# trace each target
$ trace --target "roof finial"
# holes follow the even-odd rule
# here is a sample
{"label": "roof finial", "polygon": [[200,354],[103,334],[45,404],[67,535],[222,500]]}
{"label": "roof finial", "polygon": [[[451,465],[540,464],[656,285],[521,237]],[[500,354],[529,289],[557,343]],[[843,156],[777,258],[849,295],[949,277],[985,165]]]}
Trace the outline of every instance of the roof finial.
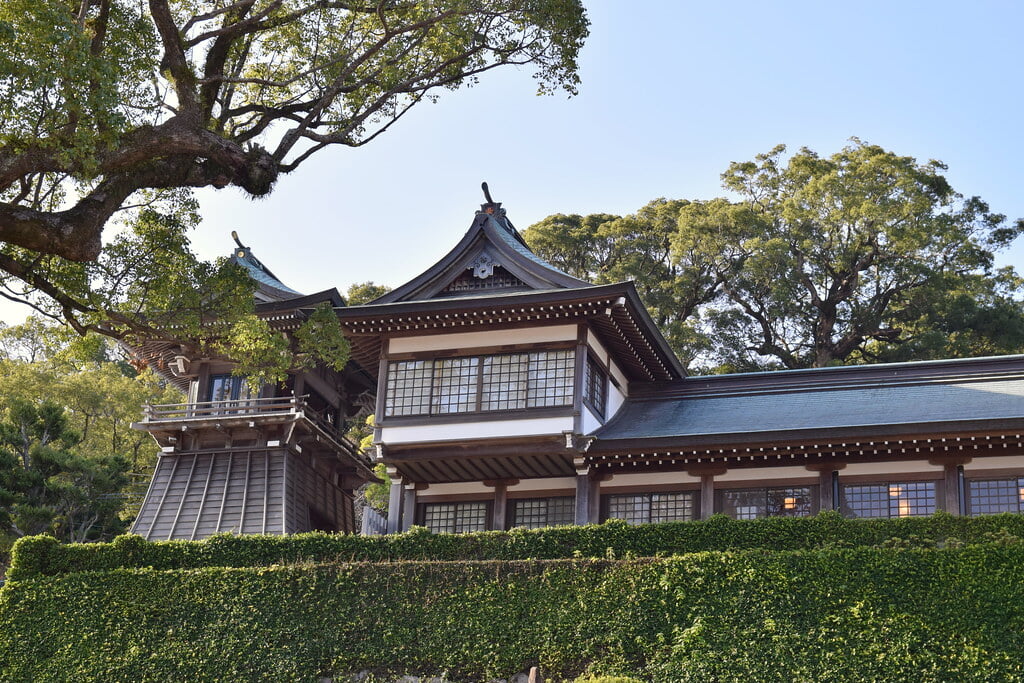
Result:
{"label": "roof finial", "polygon": [[237,233],[234,229],[230,232],[232,237],[236,243],[240,248],[245,249],[246,247],[241,243]]}
{"label": "roof finial", "polygon": [[500,208],[502,203],[494,202],[489,192],[488,184],[484,181],[481,185],[486,201],[487,202],[481,205],[481,212],[492,215],[496,213],[501,213]]}

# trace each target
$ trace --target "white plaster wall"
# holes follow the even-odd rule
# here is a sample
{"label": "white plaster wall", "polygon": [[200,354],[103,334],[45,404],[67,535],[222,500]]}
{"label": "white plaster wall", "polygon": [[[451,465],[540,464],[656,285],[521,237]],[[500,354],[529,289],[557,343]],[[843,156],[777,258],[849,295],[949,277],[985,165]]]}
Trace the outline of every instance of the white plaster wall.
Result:
{"label": "white plaster wall", "polygon": [[725,474],[717,476],[714,479],[717,488],[720,483],[727,483],[731,482],[753,484],[759,481],[765,480],[818,478],[818,473],[810,471],[802,466],[783,466],[768,468],[740,468],[728,470]]}
{"label": "white plaster wall", "polygon": [[421,501],[426,501],[433,497],[440,496],[482,494],[488,493],[493,495],[495,489],[492,487],[488,487],[478,482],[460,482],[456,483],[440,483],[430,484],[428,488],[423,490],[417,491],[417,499]]}
{"label": "white plaster wall", "polygon": [[849,464],[839,472],[840,482],[845,476],[866,475],[873,475],[885,478],[892,475],[922,473],[942,475],[943,471],[942,465],[932,465],[926,460],[910,460],[906,461],[898,461],[871,463],[855,463]]}
{"label": "white plaster wall", "polygon": [[585,435],[593,432],[603,424],[601,420],[584,404],[582,412],[582,431]]}
{"label": "white plaster wall", "polygon": [[969,475],[976,472],[995,469],[1007,469],[1020,468],[1024,469],[1024,455],[1006,456],[980,457],[975,458],[970,462],[964,465],[965,474]]}
{"label": "white plaster wall", "polygon": [[614,384],[609,383],[609,387],[607,403],[607,407],[606,407],[608,419],[609,421],[615,415],[622,406],[625,400],[625,394],[617,389]]}
{"label": "white plaster wall", "polygon": [[574,489],[576,485],[576,481],[574,477],[560,477],[556,478],[533,479],[521,480],[518,484],[508,487],[508,492],[531,492],[535,491],[539,494],[543,494],[546,491],[560,489]]}
{"label": "white plaster wall", "polygon": [[382,427],[381,441],[386,444],[439,441],[444,441],[498,437],[528,436],[560,434],[573,429],[573,418],[569,416],[561,417],[521,419],[515,420],[455,423],[429,425]]}
{"label": "white plaster wall", "polygon": [[659,486],[682,483],[691,484],[699,483],[701,479],[681,471],[677,472],[668,472],[625,474],[614,474],[601,483],[601,487],[624,486],[649,486],[653,490]]}
{"label": "white plaster wall", "polygon": [[609,363],[610,357],[607,351],[596,337],[592,330],[588,329],[587,332],[587,343],[600,361],[606,365]]}
{"label": "white plaster wall", "polygon": [[457,333],[393,338],[388,341],[388,353],[405,353],[423,351],[433,351],[460,348],[484,347],[511,344],[521,344],[569,341],[577,339],[577,326],[572,324],[502,330]]}

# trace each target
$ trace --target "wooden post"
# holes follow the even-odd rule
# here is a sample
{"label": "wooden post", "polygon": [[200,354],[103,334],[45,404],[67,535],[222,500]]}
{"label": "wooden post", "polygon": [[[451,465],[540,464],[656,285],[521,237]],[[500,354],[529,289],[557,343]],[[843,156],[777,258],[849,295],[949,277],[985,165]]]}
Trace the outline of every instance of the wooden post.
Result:
{"label": "wooden post", "polygon": [[806,469],[818,474],[818,511],[839,510],[840,504],[837,480],[839,471],[846,467],[845,463],[806,464]]}
{"label": "wooden post", "polygon": [[592,487],[589,475],[589,467],[582,469],[577,469],[576,484],[575,515],[575,525],[584,525],[592,523],[591,514],[591,495]]}
{"label": "wooden post", "polygon": [[714,514],[714,474],[709,473],[701,474],[701,484],[700,505],[701,509],[700,514],[700,519],[707,519]]}
{"label": "wooden post", "polygon": [[412,483],[404,483],[404,493],[402,507],[402,531],[408,531],[415,522],[414,518],[416,509],[416,484]]}
{"label": "wooden post", "polygon": [[389,500],[387,524],[387,533],[391,534],[400,531],[403,496],[402,495],[402,478],[389,472],[389,477],[391,482],[389,494]]}
{"label": "wooden post", "polygon": [[591,472],[588,476],[590,480],[589,518],[592,523],[600,523],[600,493],[601,481],[606,477]]}
{"label": "wooden post", "polygon": [[714,467],[702,466],[688,468],[687,473],[692,476],[701,478],[699,519],[706,519],[714,514],[715,499],[714,492],[714,477],[722,475],[727,472],[727,468],[720,466]]}
{"label": "wooden post", "polygon": [[943,494],[941,502],[941,509],[955,515],[965,514],[965,501],[961,500],[960,468],[971,461],[971,458],[957,457],[950,458],[937,458],[929,460],[931,464],[943,466]]}
{"label": "wooden post", "polygon": [[947,463],[943,467],[944,496],[943,505],[943,509],[951,514],[958,515],[960,506],[959,503],[959,490],[956,464]]}
{"label": "wooden post", "polygon": [[503,481],[496,482],[495,487],[492,514],[492,530],[505,530],[507,525],[506,515],[507,503],[507,483]]}

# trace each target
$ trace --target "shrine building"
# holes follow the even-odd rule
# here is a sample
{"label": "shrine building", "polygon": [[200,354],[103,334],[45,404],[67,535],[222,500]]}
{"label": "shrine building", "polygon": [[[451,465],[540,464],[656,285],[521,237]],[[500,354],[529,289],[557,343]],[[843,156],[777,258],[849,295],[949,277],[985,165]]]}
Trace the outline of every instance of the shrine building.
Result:
{"label": "shrine building", "polygon": [[[233,257],[258,282],[256,313],[287,334],[321,302],[330,301],[352,346],[352,360],[342,373],[321,369],[291,373],[287,383],[250,395],[243,380],[231,374],[230,359],[190,357],[174,344],[145,344],[134,353],[189,394],[182,406],[151,406],[136,427],[151,432],[163,451],[134,531],[151,539],[202,538],[218,532],[283,534],[312,529],[355,532],[353,491],[373,477],[372,466],[384,463],[390,486],[389,515],[376,526],[367,511],[363,532],[397,532],[419,524],[439,533],[594,523],[617,517],[633,524],[706,518],[718,512],[738,519],[810,515],[834,509],[849,517],[927,516],[938,510],[963,515],[1021,511],[1024,489],[1024,355],[710,376],[688,376],[651,319],[632,282],[595,285],[571,277],[534,255],[498,203],[487,200],[458,244],[430,269],[368,305],[346,306],[335,289],[304,297],[283,284],[241,244]],[[361,453],[343,437],[346,420],[375,414],[372,453]]]}

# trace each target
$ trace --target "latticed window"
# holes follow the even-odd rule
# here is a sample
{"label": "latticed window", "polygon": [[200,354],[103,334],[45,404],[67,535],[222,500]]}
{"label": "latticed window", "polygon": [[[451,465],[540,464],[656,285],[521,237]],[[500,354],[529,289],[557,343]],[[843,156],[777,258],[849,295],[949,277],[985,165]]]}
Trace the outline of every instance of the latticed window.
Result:
{"label": "latticed window", "polygon": [[606,374],[597,361],[588,355],[584,368],[583,393],[583,398],[601,417],[605,412],[607,385]]}
{"label": "latticed window", "polygon": [[841,508],[844,516],[860,518],[925,516],[933,514],[936,509],[936,482],[901,482],[897,483],[861,485],[843,485]]}
{"label": "latticed window", "polygon": [[606,518],[611,519],[622,519],[631,525],[672,521],[688,521],[694,519],[695,501],[695,493],[690,491],[667,493],[648,493],[607,496],[607,505]]}
{"label": "latticed window", "polygon": [[512,504],[512,527],[539,528],[574,524],[575,518],[575,499],[569,495],[568,497],[560,497],[525,499],[514,500]]}
{"label": "latticed window", "polygon": [[968,480],[968,502],[970,515],[993,514],[1008,512],[1019,513],[1024,511],[1024,478],[1010,478],[991,480]]}
{"label": "latticed window", "polygon": [[489,510],[489,502],[458,502],[456,503],[429,503],[424,505],[423,512],[423,525],[434,533],[460,533],[486,530],[488,526]]}
{"label": "latticed window", "polygon": [[386,416],[435,415],[572,405],[574,378],[574,349],[563,350],[417,361],[394,361],[389,363],[385,412]]}
{"label": "latticed window", "polygon": [[772,488],[729,490],[722,491],[721,496],[723,513],[735,519],[755,519],[770,516],[790,516],[799,517],[808,516],[813,513],[813,496],[811,487],[788,487],[786,488]]}

